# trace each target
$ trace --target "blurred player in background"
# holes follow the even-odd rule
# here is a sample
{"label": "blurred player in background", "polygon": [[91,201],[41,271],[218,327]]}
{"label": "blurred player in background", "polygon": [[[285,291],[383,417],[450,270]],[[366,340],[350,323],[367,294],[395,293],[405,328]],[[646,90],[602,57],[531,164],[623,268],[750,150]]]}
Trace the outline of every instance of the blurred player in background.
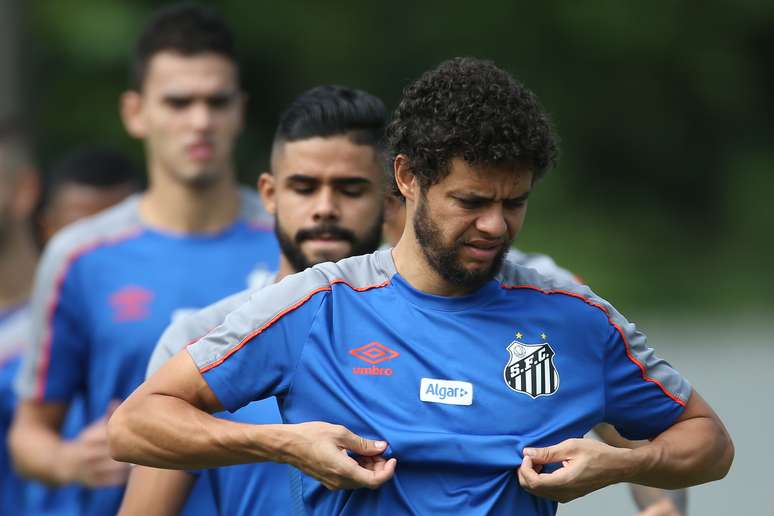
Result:
{"label": "blurred player in background", "polygon": [[[386,110],[381,100],[365,92],[337,86],[321,86],[303,93],[281,114],[272,149],[271,170],[260,177],[259,186],[264,205],[275,217],[275,232],[281,244],[280,268],[274,273],[265,275],[266,285],[312,265],[325,261],[336,261],[348,256],[373,252],[381,242],[382,206],[386,179],[380,147],[386,122]],[[219,514],[234,516],[291,513],[290,472],[285,465],[266,463],[217,468],[203,472],[213,489]],[[132,472],[121,510],[122,515],[172,515],[178,513],[194,480],[192,475],[178,470],[165,470],[136,466]],[[148,370],[149,376],[187,343],[204,335],[234,308],[249,298],[252,289],[238,293],[193,315],[180,319],[165,331],[154,352]],[[233,414],[223,413],[218,416],[237,421],[268,424],[282,423],[275,398],[250,404]]]}
{"label": "blurred player in background", "polygon": [[30,343],[28,299],[31,288],[38,255],[32,224],[32,215],[38,201],[39,191],[39,177],[24,136],[9,122],[0,124],[0,514],[24,514],[26,483],[13,471],[7,445],[7,436],[16,403],[12,385],[23,355]]}
{"label": "blurred player in background", "polygon": [[[97,213],[123,200],[140,189],[141,177],[138,170],[128,157],[122,153],[103,146],[89,145],[72,150],[54,164],[44,178],[43,197],[37,217],[39,239],[45,243],[60,229],[76,221]],[[80,514],[78,507],[80,495],[80,487],[76,485],[53,487],[34,481],[28,481],[26,492],[26,510],[29,514],[42,516],[51,515]],[[84,414],[83,397],[77,397],[71,403],[62,425],[60,434],[63,439],[74,439],[84,427]]]}
{"label": "blurred player in background", "polygon": [[[143,381],[147,361],[160,334],[175,314],[199,308],[246,287],[251,270],[262,261],[267,268],[277,267],[278,247],[256,193],[238,187],[232,161],[234,145],[242,127],[245,98],[241,90],[233,36],[221,18],[209,9],[181,4],[160,10],[147,24],[136,45],[130,88],[121,98],[121,114],[129,134],[145,143],[149,190],[58,233],[48,245],[37,273],[32,302],[34,345],[25,362],[16,389],[22,400],[16,414],[10,440],[16,468],[26,475],[57,485],[73,482],[87,486],[82,497],[82,515],[114,514],[118,510],[129,468],[109,458],[105,422],[113,407]],[[88,425],[74,441],[63,441],[58,434],[66,410],[76,396],[84,396]],[[187,508],[192,512],[211,513],[204,495]]]}
{"label": "blurred player in background", "polygon": [[90,145],[78,148],[70,152],[53,165],[46,177],[40,222],[43,241],[48,241],[58,230],[80,219],[98,212],[123,200],[130,195],[139,191],[142,183],[142,178],[137,168],[127,156],[122,153],[106,147]]}

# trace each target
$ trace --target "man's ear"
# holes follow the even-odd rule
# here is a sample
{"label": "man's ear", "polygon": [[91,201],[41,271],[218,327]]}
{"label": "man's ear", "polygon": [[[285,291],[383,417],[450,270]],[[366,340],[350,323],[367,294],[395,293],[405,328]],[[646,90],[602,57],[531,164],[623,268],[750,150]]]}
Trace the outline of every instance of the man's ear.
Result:
{"label": "man's ear", "polygon": [[125,128],[129,135],[135,138],[141,139],[145,137],[147,133],[142,111],[142,98],[139,92],[132,90],[128,90],[123,93],[120,98],[120,114]]}
{"label": "man's ear", "polygon": [[419,194],[419,184],[417,178],[413,173],[410,166],[408,157],[402,154],[398,154],[395,159],[393,164],[396,183],[402,195],[408,200],[414,202],[417,198]]}
{"label": "man's ear", "polygon": [[266,211],[272,215],[276,215],[276,197],[275,178],[273,174],[267,171],[261,174],[258,180],[257,187],[261,197],[263,206]]}

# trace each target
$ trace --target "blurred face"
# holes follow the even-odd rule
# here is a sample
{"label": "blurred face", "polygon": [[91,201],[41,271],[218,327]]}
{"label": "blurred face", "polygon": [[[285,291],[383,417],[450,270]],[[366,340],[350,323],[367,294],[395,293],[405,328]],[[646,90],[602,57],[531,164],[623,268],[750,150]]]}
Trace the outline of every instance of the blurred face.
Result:
{"label": "blurred face", "polygon": [[284,256],[297,271],[325,261],[336,261],[346,257],[373,252],[381,243],[381,233],[384,173],[378,163],[372,146],[354,144],[345,135],[326,138],[317,137],[283,144],[275,152],[273,160],[273,174],[262,174],[260,186],[266,208],[275,215],[277,236]]}
{"label": "blurred face", "polygon": [[149,62],[142,92],[127,92],[123,98],[123,115],[128,131],[134,136],[145,140],[152,180],[159,174],[192,187],[205,187],[231,173],[231,159],[237,137],[242,127],[244,99],[238,85],[237,69],[232,61],[218,54],[210,53],[186,56],[170,52],[159,52]]}
{"label": "blurred face", "polygon": [[476,288],[494,277],[501,265],[506,252],[522,226],[532,182],[532,173],[526,169],[516,171],[507,167],[474,167],[460,159],[453,159],[450,165],[450,174],[440,182],[421,192],[417,199],[412,223],[417,241],[429,265],[445,280],[453,285],[468,288]]}
{"label": "blurred face", "polygon": [[42,222],[43,237],[47,241],[61,228],[74,222],[103,210],[121,201],[136,191],[135,187],[129,184],[98,188],[93,186],[74,183],[69,183],[61,186],[56,192],[43,213]]}

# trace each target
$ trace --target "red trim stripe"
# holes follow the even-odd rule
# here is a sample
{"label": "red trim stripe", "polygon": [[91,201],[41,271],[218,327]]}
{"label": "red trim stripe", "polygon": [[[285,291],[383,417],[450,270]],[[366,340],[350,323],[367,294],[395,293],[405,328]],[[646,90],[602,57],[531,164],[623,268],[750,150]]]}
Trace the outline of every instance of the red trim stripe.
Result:
{"label": "red trim stripe", "polygon": [[229,350],[225,355],[216,361],[199,369],[200,373],[204,373],[223,363],[227,359],[244,346],[248,342],[274,324],[284,316],[300,307],[310,300],[315,295],[321,292],[332,290],[333,285],[339,284],[343,284],[357,292],[364,292],[372,289],[385,287],[389,284],[389,280],[384,281],[383,283],[361,287],[355,287],[343,279],[334,279],[327,285],[313,290],[304,297],[289,307],[280,312],[260,327],[254,330],[241,340],[238,345]]}
{"label": "red trim stripe", "polygon": [[64,281],[73,263],[81,256],[102,246],[115,244],[138,235],[142,232],[143,227],[132,227],[124,232],[112,237],[100,239],[77,247],[68,257],[62,269],[56,277],[53,295],[48,305],[45,324],[48,330],[41,351],[41,358],[37,370],[36,378],[37,387],[35,397],[38,401],[44,400],[47,377],[50,361],[54,330],[53,322],[57,306],[58,306]]}
{"label": "red trim stripe", "polygon": [[500,285],[504,289],[528,289],[537,291],[547,295],[554,294],[561,294],[573,297],[579,299],[592,306],[602,311],[607,317],[609,322],[619,333],[624,343],[627,356],[640,369],[642,380],[656,384],[668,397],[685,408],[686,403],[667,390],[661,382],[651,377],[647,376],[645,366],[632,354],[628,340],[622,330],[611,318],[610,314],[604,306],[594,302],[579,294],[563,290],[545,290],[533,285]]}

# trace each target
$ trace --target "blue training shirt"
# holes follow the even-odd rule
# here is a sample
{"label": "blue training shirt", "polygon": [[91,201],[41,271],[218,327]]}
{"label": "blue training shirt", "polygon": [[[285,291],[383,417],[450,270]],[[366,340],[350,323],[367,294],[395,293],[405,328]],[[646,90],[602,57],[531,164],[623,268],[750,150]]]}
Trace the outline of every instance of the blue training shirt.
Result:
{"label": "blue training shirt", "polygon": [[398,274],[389,250],[313,267],[257,292],[188,351],[224,407],[233,411],[255,399],[276,396],[285,422],[324,421],[339,424],[366,438],[384,439],[390,444],[384,455],[398,459],[395,477],[376,490],[328,491],[313,479],[301,474],[294,496],[309,514],[491,514],[550,515],[556,512],[556,503],[521,490],[515,474],[524,446],[550,446],[570,438],[580,438],[599,422],[609,422],[630,439],[652,438],[670,426],[682,412],[692,390],[687,381],[648,347],[644,336],[608,303],[583,286],[546,277],[533,270],[507,262],[497,277],[472,294],[459,297],[435,296],[416,290]]}
{"label": "blue training shirt", "polygon": [[[70,226],[58,234],[47,247],[37,274],[32,300],[33,345],[27,356],[17,383],[17,391],[20,397],[50,402],[69,402],[81,393],[84,397],[86,420],[90,422],[104,416],[112,400],[123,400],[144,380],[145,368],[156,341],[176,313],[203,307],[244,288],[257,262],[263,262],[267,268],[276,268],[279,251],[270,223],[254,192],[241,190],[240,215],[232,225],[215,234],[169,234],[149,227],[141,221],[138,206],[140,196],[133,196],[116,206]],[[82,514],[115,514],[124,491],[122,487],[84,490]],[[189,513],[211,513],[200,500],[188,505]]]}
{"label": "blue training shirt", "polygon": [[[196,474],[202,478],[197,481],[207,483],[212,491],[218,514],[233,516],[281,515],[290,513],[290,469],[286,464],[266,463],[237,465],[200,471]],[[164,363],[187,345],[201,337],[224,320],[226,315],[246,301],[254,291],[273,283],[277,273],[257,269],[251,276],[251,288],[228,297],[193,314],[180,318],[167,328],[159,340],[148,364],[147,376],[154,374]],[[257,424],[278,424],[282,422],[275,398],[269,398],[250,403],[234,413],[222,412],[214,416],[239,422]]]}

